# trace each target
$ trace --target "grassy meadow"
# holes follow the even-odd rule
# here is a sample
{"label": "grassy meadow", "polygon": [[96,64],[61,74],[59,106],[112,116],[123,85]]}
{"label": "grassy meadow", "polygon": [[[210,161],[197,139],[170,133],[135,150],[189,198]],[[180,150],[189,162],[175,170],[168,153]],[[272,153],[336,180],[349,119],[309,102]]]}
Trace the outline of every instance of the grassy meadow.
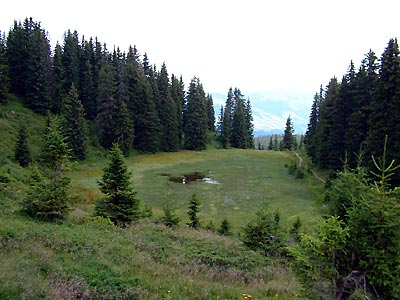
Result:
{"label": "grassy meadow", "polygon": [[[127,158],[127,163],[132,173],[132,180],[141,200],[152,208],[155,216],[161,216],[163,205],[167,202],[171,204],[180,218],[185,222],[188,202],[194,192],[201,201],[200,218],[202,225],[206,225],[211,221],[218,227],[222,218],[227,218],[236,233],[265,205],[272,211],[279,211],[283,224],[289,226],[300,216],[306,230],[316,222],[321,216],[321,206],[318,202],[320,187],[312,178],[298,179],[289,174],[285,165],[289,165],[292,159],[296,159],[292,153],[284,152],[233,149],[225,150],[219,150],[215,149],[201,152],[185,151],[174,153],[163,153],[147,155],[137,155]],[[84,163],[77,166],[72,173],[72,191],[81,196],[83,205],[79,208],[90,213],[96,199],[102,196],[98,189],[96,181],[102,174],[102,167],[106,161],[102,161],[93,163]],[[170,181],[166,174],[177,177],[194,172],[199,172],[219,183],[211,184],[200,180],[184,184]]]}
{"label": "grassy meadow", "polygon": [[[213,149],[201,152],[185,151],[173,153],[143,154],[133,153],[125,160],[132,173],[132,180],[141,202],[153,208],[154,217],[122,229],[114,226],[106,219],[92,217],[95,201],[103,196],[98,189],[97,182],[107,161],[106,153],[95,148],[95,142],[90,142],[89,158],[83,162],[71,164],[71,193],[75,196],[70,215],[65,220],[58,222],[43,222],[26,217],[20,213],[21,203],[29,181],[29,171],[13,163],[13,152],[20,121],[28,124],[29,141],[33,157],[38,158],[45,117],[36,115],[22,106],[19,100],[11,96],[8,103],[0,107],[0,175],[10,180],[0,184],[0,299],[148,299],[152,300],[171,299],[306,299],[310,297],[291,271],[285,258],[267,257],[244,246],[239,237],[242,227],[254,218],[257,211],[265,205],[271,212],[279,211],[283,228],[287,232],[297,217],[301,218],[303,231],[310,231],[325,212],[320,200],[322,193],[322,184],[306,172],[304,179],[298,179],[289,174],[287,166],[297,159],[293,153],[234,149],[225,150]],[[202,225],[206,226],[211,220],[218,229],[223,218],[227,218],[232,226],[233,236],[225,237],[208,230],[192,230],[186,227],[188,201],[194,192],[201,201],[199,217]],[[171,229],[155,222],[163,213],[162,208],[166,202],[170,203],[182,221],[177,228]],[[177,177],[198,171],[220,184],[215,184],[199,181],[183,184],[170,181],[166,174]]]}

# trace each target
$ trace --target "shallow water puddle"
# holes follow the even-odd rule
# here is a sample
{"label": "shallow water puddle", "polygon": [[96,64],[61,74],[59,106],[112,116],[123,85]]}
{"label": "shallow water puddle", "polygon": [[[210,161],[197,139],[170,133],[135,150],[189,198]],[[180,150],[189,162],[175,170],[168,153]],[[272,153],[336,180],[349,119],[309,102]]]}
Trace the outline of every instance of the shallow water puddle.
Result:
{"label": "shallow water puddle", "polygon": [[171,176],[171,174],[169,174],[163,173],[158,175],[163,176],[169,177],[169,180],[176,183],[186,184],[200,180],[201,180],[209,184],[220,184],[218,181],[206,176],[203,174],[199,172],[193,172],[191,173],[187,173],[182,176]]}

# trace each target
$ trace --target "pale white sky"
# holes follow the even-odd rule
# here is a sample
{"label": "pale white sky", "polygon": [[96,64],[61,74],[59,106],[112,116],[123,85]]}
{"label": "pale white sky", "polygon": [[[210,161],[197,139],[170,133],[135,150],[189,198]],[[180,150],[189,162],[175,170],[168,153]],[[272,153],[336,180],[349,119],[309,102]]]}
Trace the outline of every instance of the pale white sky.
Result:
{"label": "pale white sky", "polygon": [[53,46],[58,39],[61,43],[64,31],[76,29],[81,37],[97,36],[102,43],[106,42],[110,51],[115,44],[125,52],[130,45],[136,45],[141,54],[147,53],[151,62],[159,67],[165,60],[169,74],[182,75],[187,83],[194,76],[200,77],[206,92],[226,93],[230,86],[238,87],[245,93],[278,89],[289,89],[315,93],[321,84],[326,85],[331,77],[335,75],[340,79],[346,71],[351,59],[358,65],[370,48],[380,57],[390,38],[397,37],[400,31],[400,1],[396,0],[332,0],[328,1],[322,0],[229,0],[163,0],[99,1],[71,0],[67,1],[15,0],[2,2],[0,13],[0,30],[8,32],[14,20],[21,20],[31,16],[47,30]]}

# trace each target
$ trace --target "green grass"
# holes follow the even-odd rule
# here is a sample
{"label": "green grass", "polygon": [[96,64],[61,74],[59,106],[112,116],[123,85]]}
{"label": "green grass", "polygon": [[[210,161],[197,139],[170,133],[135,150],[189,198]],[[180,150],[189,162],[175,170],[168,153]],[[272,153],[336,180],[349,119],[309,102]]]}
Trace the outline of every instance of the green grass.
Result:
{"label": "green grass", "polygon": [[20,124],[25,124],[28,132],[30,149],[34,158],[38,156],[40,150],[42,130],[43,130],[45,122],[45,117],[35,114],[30,110],[23,107],[21,100],[14,96],[10,95],[6,104],[0,105],[0,137],[2,148],[1,146],[0,161],[0,170],[4,170],[6,167],[10,167],[10,164],[14,157],[14,149]]}
{"label": "green grass", "polygon": [[184,228],[171,229],[152,223],[140,223],[125,229],[119,229],[104,222],[83,217],[70,219],[62,224],[45,223],[34,221],[12,213],[2,212],[0,221],[0,299],[245,299],[242,294],[250,294],[255,299],[297,299],[301,286],[285,264],[277,259],[264,257],[258,253],[248,250],[235,238],[222,237],[206,231],[196,231]]}
{"label": "green grass", "polygon": [[[211,221],[218,227],[223,218],[227,217],[233,227],[234,232],[238,233],[242,227],[250,221],[258,210],[266,203],[270,210],[280,211],[282,223],[286,226],[291,225],[299,215],[306,229],[313,226],[321,216],[322,208],[318,201],[318,183],[315,187],[310,185],[314,180],[307,175],[305,179],[300,180],[288,174],[288,170],[284,166],[289,163],[292,158],[292,154],[286,152],[228,149],[230,150],[211,150],[200,152],[185,151],[174,153],[164,153],[148,155],[138,155],[127,159],[127,163],[132,173],[132,180],[138,193],[138,197],[146,204],[152,207],[156,216],[162,215],[163,203],[168,200],[173,203],[176,213],[186,222],[188,201],[193,193],[197,194],[201,202],[201,210],[199,216],[203,225]],[[98,189],[96,181],[102,174],[102,168],[105,161],[96,163],[80,164],[72,173],[72,181],[73,191],[82,195],[84,203],[88,204],[86,210],[91,211],[93,201],[102,196]],[[169,178],[159,174],[170,174],[175,177],[192,172],[199,172],[219,182],[221,184],[210,184],[201,181],[184,184],[170,182]]]}
{"label": "green grass", "polygon": [[[237,235],[241,234],[241,228],[254,218],[257,211],[266,203],[271,211],[279,211],[284,229],[288,230],[298,215],[301,219],[304,231],[310,231],[325,211],[321,203],[322,184],[307,173],[304,179],[295,179],[285,167],[295,158],[293,153],[236,149],[218,150],[215,143],[205,152],[184,151],[175,153],[141,154],[133,153],[126,161],[132,173],[132,180],[142,202],[153,208],[154,218],[123,229],[116,228],[103,219],[91,217],[95,201],[103,196],[98,189],[97,180],[102,174],[102,169],[107,162],[105,152],[95,148],[95,138],[91,141],[89,157],[85,162],[73,164],[70,175],[72,180],[71,192],[79,197],[72,205],[70,215],[63,223],[47,223],[36,221],[20,215],[20,203],[26,188],[28,171],[13,163],[13,153],[16,136],[20,122],[27,122],[31,148],[34,159],[39,155],[42,130],[46,119],[24,108],[19,99],[10,96],[8,104],[0,106],[0,138],[2,142],[0,173],[8,173],[11,182],[0,186],[0,299],[246,299],[248,294],[254,299],[302,299],[302,288],[283,258],[267,257],[244,247]],[[186,229],[188,201],[194,192],[201,201],[200,220],[203,226],[212,221],[217,228],[225,217],[229,220],[235,235],[231,237],[223,237],[208,231]],[[162,208],[165,201],[171,201],[182,221],[180,226],[173,230],[153,222],[162,215]],[[213,185],[201,181],[184,185],[171,182],[161,173],[177,176],[193,172],[200,172],[221,183]]]}

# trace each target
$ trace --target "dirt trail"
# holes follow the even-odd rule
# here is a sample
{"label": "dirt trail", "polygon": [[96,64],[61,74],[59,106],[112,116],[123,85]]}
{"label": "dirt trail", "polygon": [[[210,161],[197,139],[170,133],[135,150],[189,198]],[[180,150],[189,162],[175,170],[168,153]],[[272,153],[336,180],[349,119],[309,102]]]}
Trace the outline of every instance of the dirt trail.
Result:
{"label": "dirt trail", "polygon": [[[327,182],[322,178],[321,178],[315,171],[311,169],[312,170],[310,170],[314,177],[318,180],[325,184]],[[296,152],[297,153],[295,153],[298,159],[299,159],[299,163],[298,167],[301,167],[303,163],[303,160],[301,156]]]}
{"label": "dirt trail", "polygon": [[298,167],[301,167],[303,162],[303,160],[301,156],[296,152],[297,153],[295,153],[298,159],[299,159],[299,163]]}

